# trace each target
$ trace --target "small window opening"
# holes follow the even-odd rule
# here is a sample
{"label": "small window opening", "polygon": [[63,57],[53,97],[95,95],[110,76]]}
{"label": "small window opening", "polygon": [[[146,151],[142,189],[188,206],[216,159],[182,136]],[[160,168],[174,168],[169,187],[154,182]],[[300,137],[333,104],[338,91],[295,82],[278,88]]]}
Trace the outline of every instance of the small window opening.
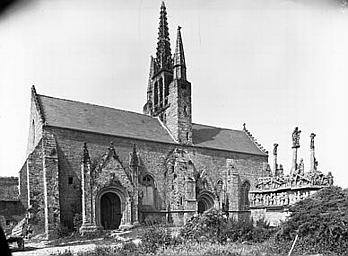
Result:
{"label": "small window opening", "polygon": [[189,141],[189,132],[186,132],[186,140]]}
{"label": "small window opening", "polygon": [[69,177],[68,179],[68,183],[69,185],[73,184],[73,177]]}
{"label": "small window opening", "polygon": [[183,205],[183,199],[184,198],[180,197],[180,205]]}

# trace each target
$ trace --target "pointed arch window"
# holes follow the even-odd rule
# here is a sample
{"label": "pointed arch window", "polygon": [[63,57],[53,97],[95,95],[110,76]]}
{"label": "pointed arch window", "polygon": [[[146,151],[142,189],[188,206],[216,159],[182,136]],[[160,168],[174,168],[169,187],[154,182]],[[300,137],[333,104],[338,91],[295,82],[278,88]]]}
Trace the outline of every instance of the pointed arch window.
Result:
{"label": "pointed arch window", "polygon": [[241,210],[249,210],[250,203],[249,202],[249,197],[250,185],[249,181],[246,181],[242,184],[241,189]]}
{"label": "pointed arch window", "polygon": [[155,185],[154,180],[151,175],[148,175],[148,174],[144,176],[142,180],[143,190],[143,195],[142,204],[148,206],[154,206],[155,201],[154,197],[155,191]]}
{"label": "pointed arch window", "polygon": [[154,85],[154,103],[155,111],[157,110],[158,106],[158,82],[156,81]]}
{"label": "pointed arch window", "polygon": [[159,83],[159,92],[160,106],[163,107],[163,80],[164,79],[160,78]]}

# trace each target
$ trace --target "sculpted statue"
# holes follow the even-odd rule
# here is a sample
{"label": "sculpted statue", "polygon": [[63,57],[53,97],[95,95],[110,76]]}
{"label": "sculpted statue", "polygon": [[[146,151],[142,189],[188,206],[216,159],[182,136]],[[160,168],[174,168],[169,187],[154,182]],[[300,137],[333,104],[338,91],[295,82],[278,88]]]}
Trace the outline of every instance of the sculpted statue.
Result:
{"label": "sculpted statue", "polygon": [[314,170],[317,170],[318,164],[318,160],[317,162],[316,158],[314,158]]}
{"label": "sculpted statue", "polygon": [[276,143],[274,143],[273,154],[273,155],[277,155],[277,149],[279,145]]}
{"label": "sculpted statue", "polygon": [[295,127],[295,128],[292,134],[293,148],[297,148],[300,147],[299,141],[300,139],[300,135],[301,131],[297,128],[299,127]]}
{"label": "sculpted statue", "polygon": [[333,176],[331,172],[328,172],[327,178],[328,180],[328,185],[331,186],[333,185]]}
{"label": "sculpted statue", "polygon": [[317,134],[311,133],[310,136],[311,139],[310,144],[310,149],[314,149],[314,139],[316,135]]}
{"label": "sculpted statue", "polygon": [[299,164],[299,170],[298,174],[302,176],[304,175],[304,161],[302,157]]}

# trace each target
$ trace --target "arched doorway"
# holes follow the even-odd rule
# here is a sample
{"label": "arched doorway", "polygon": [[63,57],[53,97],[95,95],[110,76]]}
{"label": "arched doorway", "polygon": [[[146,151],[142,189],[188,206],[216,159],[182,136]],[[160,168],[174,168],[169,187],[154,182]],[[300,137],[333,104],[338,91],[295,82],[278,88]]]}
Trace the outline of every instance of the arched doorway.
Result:
{"label": "arched doorway", "polygon": [[209,209],[213,207],[214,205],[214,198],[212,194],[213,193],[207,192],[202,192],[198,197],[198,213],[200,214]]}
{"label": "arched doorway", "polygon": [[122,216],[121,211],[121,201],[119,196],[115,193],[111,192],[107,192],[102,195],[100,199],[100,208],[101,224],[104,228],[105,229],[117,229],[120,225]]}

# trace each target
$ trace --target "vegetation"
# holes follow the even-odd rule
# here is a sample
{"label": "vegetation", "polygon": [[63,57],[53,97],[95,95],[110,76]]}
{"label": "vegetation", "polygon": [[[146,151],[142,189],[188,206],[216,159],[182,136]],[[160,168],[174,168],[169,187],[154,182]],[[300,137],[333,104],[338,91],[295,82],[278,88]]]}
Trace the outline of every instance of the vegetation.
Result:
{"label": "vegetation", "polygon": [[[171,231],[175,228],[164,225],[162,218],[148,218],[146,226],[139,228],[136,233],[142,242],[137,245],[129,241],[117,245],[99,246],[91,252],[81,252],[76,255],[83,256],[87,255],[118,256],[158,255],[167,256],[191,256],[206,255],[219,256],[225,255],[236,256],[249,255],[253,256],[261,255],[265,256],[282,255],[287,255],[296,235],[299,236],[292,255],[306,255],[310,253],[319,253],[323,255],[348,255],[348,190],[343,190],[338,187],[329,187],[321,190],[311,197],[297,203],[290,208],[291,214],[287,221],[277,228],[272,228],[264,219],[254,222],[248,219],[240,220],[229,218],[222,212],[215,209],[211,209],[202,214],[191,217],[176,236]],[[73,254],[69,251],[55,255],[68,256]]]}
{"label": "vegetation", "polygon": [[288,220],[281,225],[278,233],[274,240],[275,244],[280,244],[282,248],[289,248],[292,241],[298,233],[299,241],[295,248],[298,253],[304,252],[315,253],[328,253],[340,255],[348,255],[348,190],[343,190],[338,187],[328,187],[319,191],[312,196],[295,204],[290,210],[292,212]]}
{"label": "vegetation", "polygon": [[198,242],[206,241],[224,243],[228,241],[237,242],[249,241],[258,243],[266,240],[276,231],[270,227],[268,223],[263,220],[260,220],[255,223],[250,219],[235,220],[234,218],[229,218],[220,211],[213,208],[200,215],[195,215],[185,224],[181,230],[180,235],[185,239],[194,240]]}

